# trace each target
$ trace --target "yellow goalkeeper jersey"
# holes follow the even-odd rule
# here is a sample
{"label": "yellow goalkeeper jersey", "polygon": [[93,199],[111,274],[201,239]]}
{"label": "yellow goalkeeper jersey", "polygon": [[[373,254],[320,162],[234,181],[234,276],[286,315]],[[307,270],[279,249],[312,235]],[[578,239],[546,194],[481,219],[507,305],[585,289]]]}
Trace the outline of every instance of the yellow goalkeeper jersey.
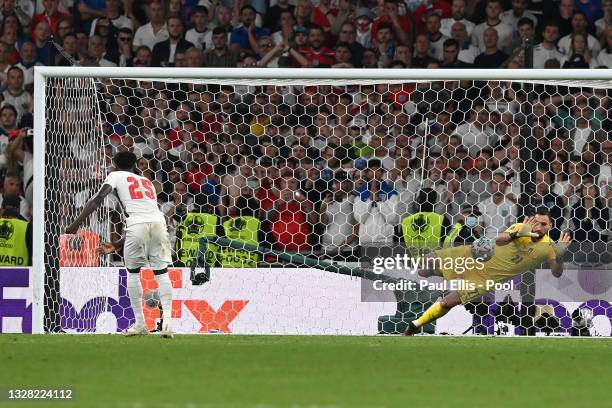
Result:
{"label": "yellow goalkeeper jersey", "polygon": [[[546,235],[535,241],[528,237],[520,237],[505,245],[495,245],[493,257],[484,263],[484,268],[478,270],[478,264],[472,268],[465,268],[464,273],[458,273],[455,268],[445,267],[447,263],[443,262],[440,270],[445,280],[462,279],[475,284],[476,290],[460,294],[463,303],[467,302],[472,297],[486,293],[482,288],[487,280],[492,280],[496,282],[502,282],[536,267],[544,262],[556,259],[556,254],[552,246],[552,240]],[[438,258],[464,258],[471,257],[471,245],[466,245],[434,251]],[[517,223],[506,229],[506,233],[518,232],[523,223]]]}

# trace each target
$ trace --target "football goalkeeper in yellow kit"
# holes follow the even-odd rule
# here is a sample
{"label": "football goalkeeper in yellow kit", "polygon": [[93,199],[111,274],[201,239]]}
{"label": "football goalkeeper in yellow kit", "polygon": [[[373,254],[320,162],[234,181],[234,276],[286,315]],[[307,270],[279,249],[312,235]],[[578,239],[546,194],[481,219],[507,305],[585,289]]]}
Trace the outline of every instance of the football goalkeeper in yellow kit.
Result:
{"label": "football goalkeeper in yellow kit", "polygon": [[[423,277],[434,276],[441,276],[446,280],[462,279],[470,285],[462,285],[468,289],[453,291],[427,309],[419,318],[409,323],[404,335],[412,335],[418,332],[422,326],[444,316],[451,308],[460,304],[464,304],[492,290],[487,287],[487,282],[501,283],[534,268],[547,261],[554,277],[560,277],[563,271],[563,264],[561,259],[571,241],[570,236],[566,233],[562,233],[557,244],[549,238],[548,233],[551,228],[551,220],[547,209],[543,208],[538,210],[536,215],[525,219],[524,223],[517,223],[508,228],[504,233],[499,234],[495,241],[494,256],[484,263],[483,269],[471,268],[460,274],[453,269],[445,267],[445,263],[440,263],[440,268],[428,269],[421,269],[417,272]],[[453,259],[472,257],[470,244],[436,251],[426,256],[428,258]]]}

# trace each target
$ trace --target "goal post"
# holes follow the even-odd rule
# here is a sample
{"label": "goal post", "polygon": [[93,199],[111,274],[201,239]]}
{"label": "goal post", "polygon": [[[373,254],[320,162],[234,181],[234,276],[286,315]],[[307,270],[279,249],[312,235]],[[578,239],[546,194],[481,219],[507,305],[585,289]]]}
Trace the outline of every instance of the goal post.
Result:
{"label": "goal post", "polygon": [[[34,186],[32,280],[33,291],[32,310],[32,331],[36,333],[70,331],[96,331],[95,317],[88,320],[76,312],[68,317],[60,315],[60,308],[65,308],[68,301],[60,296],[60,236],[62,232],[62,223],[66,217],[73,217],[78,206],[95,192],[106,175],[109,153],[124,146],[123,135],[131,136],[130,126],[144,121],[138,109],[149,105],[132,106],[133,98],[148,99],[153,109],[157,109],[155,93],[165,93],[167,105],[164,109],[167,114],[152,119],[156,128],[161,121],[165,121],[163,135],[157,139],[169,139],[168,133],[172,131],[172,123],[179,123],[177,137],[182,138],[186,128],[180,126],[195,119],[177,120],[176,113],[183,103],[189,104],[195,112],[199,101],[175,98],[175,93],[189,94],[195,88],[204,86],[204,91],[196,91],[202,94],[215,94],[208,86],[216,87],[218,93],[224,87],[230,87],[235,94],[240,86],[240,98],[236,97],[235,101],[225,102],[241,106],[230,113],[223,112],[222,102],[213,95],[212,100],[204,102],[205,106],[219,105],[213,113],[226,116],[223,120],[214,120],[206,124],[207,130],[200,129],[204,116],[211,112],[197,112],[201,122],[195,123],[195,129],[187,131],[193,133],[200,132],[209,147],[201,151],[221,156],[220,152],[212,152],[213,147],[222,144],[232,144],[234,134],[240,134],[249,152],[262,152],[253,148],[261,138],[274,139],[265,132],[266,126],[281,128],[305,127],[306,132],[313,128],[316,133],[324,127],[329,127],[329,133],[325,138],[341,140],[351,127],[372,127],[364,145],[352,159],[361,172],[369,172],[368,162],[376,161],[385,172],[391,173],[390,168],[385,168],[390,153],[379,160],[374,153],[368,151],[370,140],[377,137],[378,127],[391,131],[397,129],[393,137],[401,135],[410,139],[405,151],[410,151],[410,171],[414,172],[418,193],[425,189],[434,190],[439,193],[438,199],[449,190],[441,187],[439,180],[456,171],[467,172],[462,161],[448,173],[450,156],[446,157],[446,146],[436,145],[438,135],[443,134],[447,145],[458,126],[464,124],[463,113],[467,117],[474,100],[479,100],[487,115],[494,112],[499,122],[491,124],[492,128],[501,123],[505,126],[502,119],[503,115],[512,115],[510,122],[518,128],[518,139],[525,138],[536,145],[515,146],[518,151],[517,160],[522,161],[515,175],[518,199],[522,198],[531,185],[535,186],[534,175],[538,169],[536,161],[535,167],[526,164],[541,146],[525,124],[517,125],[514,120],[515,115],[525,121],[532,112],[522,108],[522,104],[530,105],[532,100],[539,100],[541,93],[551,98],[558,96],[558,90],[571,88],[588,89],[604,89],[607,93],[612,87],[612,70],[572,70],[518,69],[484,70],[478,69],[440,69],[436,70],[418,69],[316,69],[250,68],[113,68],[91,67],[35,67],[34,76]],[[295,116],[294,107],[303,116],[310,116],[308,123],[297,121],[293,124],[269,121],[262,125],[256,120],[248,123],[246,118],[258,114],[251,112],[248,103],[259,104],[265,114],[266,104],[257,102],[257,98],[266,86],[288,87],[292,90],[273,90],[273,95],[281,99],[284,105],[289,105],[290,114]],[[320,172],[345,173],[347,168],[328,166],[327,159],[319,161],[327,147],[327,140],[318,140],[321,144],[316,147],[321,156],[311,160],[309,151],[304,153],[305,157],[289,165],[287,154],[294,154],[292,146],[277,150],[283,168],[279,168],[279,173],[292,166],[292,175],[277,177],[285,183],[296,180],[298,188],[302,180],[294,175],[299,170],[302,178],[308,178],[308,169],[316,167]],[[341,259],[340,252],[335,255],[337,263],[330,263],[328,255],[320,243],[318,249],[299,253],[300,260],[289,257],[288,262],[298,266],[309,266],[351,276],[351,268],[358,272],[356,276],[376,277],[368,270],[355,268],[355,259]],[[478,141],[470,145],[452,147],[465,151],[464,161],[473,160],[474,176],[470,182],[484,182],[478,178],[482,171],[490,170],[491,178],[498,169],[489,169],[486,162],[483,169],[475,168],[485,149],[488,158],[502,162],[506,157],[495,157],[494,153],[502,138],[494,128],[488,135],[497,141],[495,145],[478,146]],[[108,240],[114,234],[121,233],[121,226],[111,204],[100,209],[92,222],[91,230],[102,240]],[[388,318],[395,324],[405,321],[404,314],[412,317],[412,304],[429,304],[442,292],[432,290],[422,296],[418,294],[398,306],[396,315]],[[518,89],[524,84],[532,84],[520,89],[523,94],[530,95],[527,100],[505,100],[504,89],[500,97],[486,99],[478,88],[485,88],[491,93],[498,91],[499,86],[488,85],[495,82],[505,82],[510,87],[516,85]],[[394,239],[388,246],[406,246],[406,236],[402,231],[402,222],[410,212],[399,204],[393,209],[397,213],[394,221],[388,223]],[[309,87],[314,89],[313,94],[319,94],[319,87],[337,87],[320,98],[321,104],[319,108],[306,112],[306,107],[301,105],[301,98],[306,94]],[[89,312],[96,316],[102,313],[115,313],[116,308],[126,307],[106,296],[97,303],[88,302]],[[467,198],[471,191],[467,188],[461,202],[449,201],[448,206],[456,205],[454,216],[449,217],[452,227],[466,205],[477,206],[482,201],[479,196],[473,200]],[[153,84],[139,95],[135,93],[125,93],[121,90],[114,94],[105,91],[109,88],[128,88],[127,84],[119,86],[112,81],[117,81]],[[547,113],[545,131],[565,129],[567,118]],[[475,97],[462,96],[460,100],[451,92],[455,89],[449,84],[460,81],[470,83],[466,87]],[[266,248],[246,243],[242,246],[252,252],[281,256],[291,253],[291,249],[269,252]],[[384,109],[366,99],[359,100],[365,106],[357,106],[358,97],[368,98],[360,95],[361,88],[374,86],[373,94],[378,94],[372,100],[384,105]],[[333,106],[342,105],[341,97],[350,93],[353,112],[348,112],[348,106],[343,106],[347,111],[342,114],[336,112]],[[256,153],[249,153],[249,160],[253,160],[251,177],[260,176],[254,174],[256,169],[275,167],[277,162],[273,165],[261,165]],[[442,122],[437,122],[437,115],[442,112],[447,113],[453,129],[447,135]],[[444,170],[440,169],[440,179],[432,180],[430,164],[434,167],[441,156],[444,163]],[[216,242],[225,247],[241,246],[236,241],[220,238],[203,240],[208,243]],[[159,167],[156,174],[163,170],[163,180],[156,180],[161,188],[172,181],[169,177],[171,170]],[[569,217],[573,203],[564,205],[564,229],[571,229]],[[250,134],[246,136],[240,126],[253,130],[260,125],[261,133],[249,140]],[[115,267],[118,263],[109,263],[109,259],[100,259],[93,268]],[[80,154],[88,154],[87,160],[77,160],[80,165],[90,167],[74,169],[73,159]],[[88,135],[94,136],[98,144],[85,150],[80,144],[88,143]],[[324,120],[331,120],[321,125],[316,123],[314,117],[320,114],[325,104]],[[375,125],[368,125],[369,116],[380,116],[380,122]],[[216,189],[221,182],[217,180],[210,195],[222,196]],[[535,298],[534,285],[531,281],[527,295]],[[415,101],[409,109],[408,102],[417,95],[422,105]],[[414,193],[409,200],[401,205],[409,205],[418,198]],[[397,115],[408,119],[408,124],[394,120]],[[336,115],[354,116],[344,123]],[[602,246],[595,242],[592,252],[601,251]],[[379,319],[379,331],[386,331],[386,325]],[[131,311],[126,311],[121,318],[128,322]],[[185,161],[182,151],[177,151],[178,161]],[[245,188],[241,185],[219,186],[220,190],[230,187]],[[190,188],[191,184],[181,177],[179,182]],[[342,183],[335,176],[325,182]],[[325,223],[318,218],[317,225],[325,230]],[[364,202],[370,194],[367,180]],[[65,322],[71,319],[77,322],[64,328]],[[115,102],[118,96],[126,100],[122,105]],[[72,186],[78,183],[79,194],[75,194]],[[508,107],[513,103],[519,106],[514,112]],[[363,197],[363,190],[355,195],[357,201]],[[595,262],[590,261],[576,264],[592,266]],[[108,141],[112,136],[120,140],[114,144]],[[282,117],[281,113],[276,111],[268,116]],[[278,208],[266,209],[266,217]],[[610,251],[610,245],[603,242],[604,251]],[[340,136],[336,135],[334,127],[341,127]],[[119,105],[118,112],[112,111],[112,104]],[[222,135],[228,139],[220,143],[217,138]],[[605,258],[596,267],[611,262]],[[123,134],[119,131],[110,131],[104,128],[122,129]],[[378,85],[387,87],[385,91],[378,91]],[[174,149],[173,141],[165,141],[170,144],[168,149]],[[248,154],[241,152],[232,154],[242,157]],[[382,275],[391,282],[397,278]],[[584,164],[586,171],[581,177],[588,173],[589,164]],[[388,88],[393,85],[400,86],[395,91]],[[150,160],[151,153],[140,155]],[[383,193],[388,198],[393,188]],[[290,138],[299,140],[299,136],[289,134]],[[196,146],[189,159],[200,149]],[[90,264],[84,263],[74,263],[75,267]],[[99,109],[103,103],[106,107],[104,113]],[[334,223],[334,215],[330,215],[329,223]],[[213,170],[216,163],[209,164],[206,157],[206,162]],[[114,123],[108,118],[110,113],[115,118]],[[374,248],[381,253],[383,245]],[[365,121],[364,125],[356,125],[357,121]],[[543,91],[548,85],[553,91]],[[566,104],[571,108],[573,103],[568,100]],[[559,106],[563,104],[564,95],[559,95],[562,101]],[[218,228],[225,228],[221,220]],[[438,101],[441,107],[432,107]],[[414,134],[405,134],[410,128]],[[507,167],[508,172],[513,172],[514,168]],[[391,123],[382,122],[390,117]],[[228,154],[231,162],[236,158]],[[357,89],[348,92],[349,86]],[[155,86],[156,82],[162,84],[160,88]],[[228,214],[223,214],[223,220],[227,219]],[[383,100],[387,96],[396,99]],[[566,135],[558,139],[568,140]],[[253,327],[245,331],[253,333]],[[423,141],[414,142],[413,137]],[[329,104],[328,97],[335,102]],[[588,150],[588,139],[584,148]],[[177,232],[181,221],[177,221]],[[312,108],[316,102],[309,102]],[[69,308],[79,309],[69,304]],[[361,181],[355,176],[355,182]],[[363,109],[369,110],[365,115]],[[554,174],[551,168],[548,173]],[[496,105],[504,105],[503,109]],[[294,142],[299,146],[302,142]],[[99,283],[103,288],[105,283]],[[244,183],[248,184],[245,176]],[[105,156],[100,158],[97,154]]]}

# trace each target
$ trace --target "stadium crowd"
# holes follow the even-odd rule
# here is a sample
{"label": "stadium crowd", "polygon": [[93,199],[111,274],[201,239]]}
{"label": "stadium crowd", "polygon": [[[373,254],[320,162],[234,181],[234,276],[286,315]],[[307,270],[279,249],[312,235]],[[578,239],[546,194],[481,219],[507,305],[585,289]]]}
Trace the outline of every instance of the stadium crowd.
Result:
{"label": "stadium crowd", "polygon": [[[102,118],[100,141],[74,137],[60,167],[65,184],[62,213],[68,220],[93,192],[83,188],[83,179],[100,179],[116,150],[129,149],[139,155],[138,167],[156,186],[160,203],[181,249],[181,225],[189,213],[215,214],[221,232],[230,217],[247,214],[261,221],[256,242],[268,242],[281,249],[346,255],[367,244],[416,240],[409,231],[420,224],[436,225],[440,244],[448,238],[468,240],[477,235],[493,236],[527,211],[543,206],[548,207],[554,220],[553,239],[564,229],[573,230],[575,240],[607,243],[611,233],[610,210],[612,203],[612,105],[607,90],[499,82],[458,82],[382,85],[294,86],[208,85],[106,80],[97,87]],[[165,2],[121,0],[4,0],[1,11],[0,40],[0,167],[3,172],[3,193],[21,197],[18,214],[30,221],[32,204],[32,147],[33,67],[39,65],[82,66],[394,68],[612,68],[612,1],[566,0],[407,1],[291,0],[264,1],[170,0]]]}

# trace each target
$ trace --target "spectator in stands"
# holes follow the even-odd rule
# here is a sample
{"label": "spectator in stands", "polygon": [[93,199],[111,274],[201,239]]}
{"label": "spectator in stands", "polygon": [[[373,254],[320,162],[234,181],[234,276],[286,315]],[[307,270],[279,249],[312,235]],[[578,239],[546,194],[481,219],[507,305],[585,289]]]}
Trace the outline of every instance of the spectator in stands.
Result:
{"label": "spectator in stands", "polygon": [[7,62],[11,65],[16,63],[19,58],[19,54],[16,48],[16,43],[18,36],[16,28],[8,26],[4,26],[3,29],[2,36],[0,40],[8,46],[7,55]]}
{"label": "spectator in stands", "polygon": [[575,9],[575,0],[560,0],[558,4],[558,8],[553,19],[559,22],[560,32],[560,36],[564,36],[570,34],[572,31],[572,19]]}
{"label": "spectator in stands", "polygon": [[490,146],[491,132],[486,125],[489,120],[489,112],[484,108],[482,100],[476,100],[472,108],[467,114],[467,118],[465,122],[457,127],[453,133],[461,138],[461,142],[468,150],[472,157],[476,157],[481,150]]}
{"label": "spectator in stands", "polygon": [[134,53],[134,57],[131,62],[132,66],[148,67],[152,66],[153,57],[151,52],[148,47],[144,46],[140,46],[142,47],[138,47]]}
{"label": "spectator in stands", "polygon": [[299,182],[294,178],[290,178],[281,180],[280,193],[279,198],[275,203],[273,209],[269,212],[268,217],[272,226],[272,233],[276,241],[276,245],[279,249],[292,251],[309,252],[311,249],[312,229],[313,225],[317,222],[318,215],[313,211],[313,205],[299,189]]}
{"label": "spectator in stands", "polygon": [[474,27],[471,37],[471,43],[477,47],[482,53],[494,46],[490,43],[492,34],[489,34],[488,43],[484,33],[488,30],[495,30],[495,48],[507,55],[512,52],[513,48],[514,32],[515,29],[501,20],[502,5],[500,0],[487,0],[486,5],[486,21]]}
{"label": "spectator in stands", "polygon": [[443,43],[449,38],[440,32],[441,25],[441,15],[437,13],[431,13],[426,17],[426,21],[427,31],[428,32],[430,45],[429,50],[430,56],[439,61],[442,61],[443,57],[444,49]]}
{"label": "spectator in stands", "polygon": [[192,68],[203,67],[203,55],[201,49],[195,47],[191,47],[185,51],[185,66]]}
{"label": "spectator in stands", "polygon": [[521,201],[520,203],[523,208],[527,207],[538,208],[543,206],[548,209],[552,222],[552,228],[549,233],[550,237],[555,241],[557,241],[561,233],[564,221],[564,203],[562,197],[556,194],[552,189],[552,176],[550,172],[546,170],[538,169],[533,175],[533,181],[535,188],[531,194],[527,192],[521,196]]}
{"label": "spectator in stands", "polygon": [[475,46],[470,43],[470,38],[467,31],[466,26],[463,22],[457,22],[452,25],[451,30],[451,38],[457,40],[459,44],[459,51],[458,60],[468,64],[473,64],[475,59],[480,53],[479,49]]}
{"label": "spectator in stands", "polygon": [[288,0],[277,0],[276,4],[270,7],[267,11],[265,17],[263,21],[263,28],[268,30],[268,32],[272,33],[278,30],[282,30],[283,24],[283,17],[287,12],[291,17],[291,21],[293,21],[293,14],[295,9],[294,5],[290,4]]}
{"label": "spectator in stands", "polygon": [[66,35],[69,34],[74,34],[74,29],[71,22],[69,18],[67,18],[58,22],[57,27],[57,32],[53,35],[56,37],[56,41],[60,42],[61,43]]}
{"label": "spectator in stands", "polygon": [[353,182],[350,179],[345,171],[341,170],[335,174],[334,191],[324,199],[320,209],[321,219],[321,223],[326,227],[322,236],[322,242],[323,248],[327,254],[342,254],[345,256],[356,248],[359,242],[359,226],[353,215],[353,207],[355,199]]}
{"label": "spectator in stands", "polygon": [[467,68],[471,66],[471,65],[460,60],[459,59],[460,52],[459,49],[459,42],[454,39],[446,39],[444,42],[443,47],[442,68]]}
{"label": "spectator in stands", "polygon": [[381,24],[389,24],[393,35],[399,43],[410,44],[413,38],[414,28],[412,23],[408,15],[400,15],[399,8],[399,2],[396,0],[385,0],[384,5],[383,14],[374,21],[371,28],[372,38],[377,38],[377,33]]}
{"label": "spectator in stands", "polygon": [[82,0],[78,2],[77,8],[80,14],[81,19],[85,24],[87,28],[89,28],[89,24],[94,18],[99,17],[105,17],[105,2],[97,0]]}
{"label": "spectator in stands", "polygon": [[[217,5],[214,10],[209,10],[209,15],[214,15],[214,21],[209,22],[209,28],[221,27],[225,29],[227,33],[230,33],[233,28],[232,23],[232,12],[230,8],[226,6],[222,5]],[[228,46],[229,44],[229,35],[228,37]],[[208,49],[208,42],[207,47]]]}
{"label": "spectator in stands", "polygon": [[177,17],[181,19],[182,19],[182,8],[184,1],[180,0],[169,0],[166,5],[166,13],[167,17]]}
{"label": "spectator in stands", "polygon": [[70,17],[68,14],[58,10],[59,0],[44,0],[42,1],[44,9],[41,13],[36,14],[32,20],[32,26],[34,27],[41,21],[47,21],[50,25],[51,31],[54,35],[58,35],[58,26],[59,22]]}
{"label": "spectator in stands", "polygon": [[250,5],[245,5],[240,10],[240,17],[241,25],[231,31],[231,50],[236,53],[245,52],[253,56],[257,51],[257,41],[260,37],[269,35],[266,31],[255,25],[256,10]]}
{"label": "spectator in stands", "polygon": [[235,67],[239,58],[238,54],[230,50],[227,44],[227,33],[223,27],[218,27],[212,30],[212,35],[213,49],[207,50],[204,55],[204,65],[208,67]]}
{"label": "spectator in stands", "polygon": [[213,168],[206,160],[206,149],[203,147],[193,147],[191,151],[193,159],[193,161],[189,164],[187,173],[184,180],[187,184],[191,193],[196,194],[201,193],[201,187],[205,182],[209,175],[213,173]]}
{"label": "spectator in stands", "polygon": [[436,60],[430,56],[430,47],[429,36],[426,34],[418,34],[416,38],[414,46],[414,54],[412,57],[412,68],[426,68],[428,64]]}
{"label": "spectator in stands", "polygon": [[168,17],[166,24],[168,35],[168,39],[164,41],[156,43],[152,50],[154,66],[175,66],[175,53],[186,53],[184,52],[195,45],[183,39],[183,23],[179,17]]}
{"label": "spectator in stands", "polygon": [[606,32],[608,28],[612,27],[612,0],[602,0],[603,15],[600,19],[596,20],[594,24],[596,28],[596,33],[597,37],[604,37],[605,39]]}
{"label": "spectator in stands", "polygon": [[580,162],[578,157],[573,157],[572,160],[567,163],[567,167],[568,179],[564,186],[563,198],[566,206],[571,208],[579,202],[583,180],[584,182],[589,180],[584,163]]}
{"label": "spectator in stands", "polygon": [[23,188],[24,196],[26,200],[28,208],[32,208],[33,204],[33,137],[22,131],[9,138],[9,143],[4,151],[4,155],[6,159],[6,165],[7,171],[21,171],[23,176]]}
{"label": "spectator in stands", "polygon": [[208,27],[208,10],[203,6],[197,6],[194,11],[192,15],[191,20],[193,24],[193,28],[188,30],[185,35],[185,40],[192,43],[196,47],[199,49],[208,49],[205,43],[207,37],[211,30]]}
{"label": "spectator in stands", "polygon": [[103,40],[99,35],[94,35],[89,38],[88,53],[88,57],[85,63],[87,65],[93,66],[108,67],[113,67],[117,65],[109,60],[105,58],[106,53]]}
{"label": "spectator in stands", "polygon": [[109,58],[118,66],[122,67],[129,66],[133,65],[133,50],[132,46],[133,38],[133,33],[131,29],[127,28],[122,28],[118,30],[117,39],[117,47],[115,55],[109,55]]}
{"label": "spectator in stands", "polygon": [[325,32],[329,32],[333,23],[335,23],[336,16],[338,15],[338,9],[333,5],[331,0],[320,0],[318,5],[314,8],[312,16],[312,23],[320,26]]}
{"label": "spectator in stands", "polygon": [[461,205],[461,213],[456,223],[445,238],[443,243],[444,247],[463,245],[469,244],[482,236],[483,232],[483,228],[479,221],[482,214],[477,206],[473,206],[468,204]]}
{"label": "spectator in stands", "polygon": [[502,68],[503,63],[508,59],[508,55],[498,48],[498,32],[496,29],[489,27],[484,30],[483,37],[483,44],[484,48],[483,52],[476,57],[474,61],[474,66],[480,68]]}
{"label": "spectator in stands", "polygon": [[357,40],[357,29],[356,25],[351,22],[345,22],[340,26],[340,30],[338,36],[338,43],[346,43],[351,53],[351,63],[356,67],[360,67],[363,54],[364,48]]}
{"label": "spectator in stands", "polygon": [[271,30],[272,36],[271,34],[273,43],[277,45],[281,43],[289,43],[295,35],[295,19],[292,10],[286,9],[280,13],[280,17],[279,22],[275,22],[275,25],[278,25],[278,29]]}
{"label": "spectator in stands", "polygon": [[76,43],[76,51],[79,57],[78,60],[84,62],[89,58],[88,53],[89,38],[87,34],[83,31],[75,31]]}
{"label": "spectator in stands", "polygon": [[36,25],[32,34],[32,39],[33,39],[37,49],[37,61],[44,65],[50,65],[54,60],[56,53],[55,48],[51,46],[48,42],[51,36],[51,32],[50,30],[49,23],[43,20]]}
{"label": "spectator in stands", "polygon": [[0,134],[8,136],[9,133],[17,129],[17,121],[18,113],[15,107],[9,104],[4,104],[0,109]]}
{"label": "spectator in stands", "polygon": [[170,236],[176,236],[176,228],[181,219],[186,213],[194,211],[194,202],[193,195],[189,192],[187,184],[181,181],[174,184],[174,189],[170,196],[170,201],[162,204],[161,209],[165,216],[168,223]]}
{"label": "spectator in stands", "polygon": [[[115,30],[128,29],[133,31],[134,28],[132,8],[129,4],[123,3],[125,4],[122,15],[121,10],[121,0],[106,0],[106,13],[104,17],[110,21]],[[92,23],[92,27],[95,27],[96,23],[96,19]]]}
{"label": "spectator in stands", "polygon": [[611,228],[610,223],[610,211],[600,194],[599,188],[591,182],[585,182],[581,188],[581,197],[579,203],[573,206],[571,223],[573,226],[573,240],[580,242],[588,241],[593,242],[601,241],[608,242]]}
{"label": "spectator in stands", "polygon": [[354,19],[356,30],[356,41],[366,49],[369,49],[372,45],[372,34],[371,29],[372,23],[376,16],[369,8],[365,7],[360,7],[354,14]]}
{"label": "spectator in stands", "polygon": [[603,158],[598,177],[597,178],[597,185],[600,189],[601,195],[608,200],[608,206],[612,208],[612,140],[607,140],[602,143],[601,150],[603,154]]}
{"label": "spectator in stands", "polygon": [[591,52],[587,46],[587,38],[584,34],[576,33],[571,36],[571,43],[567,60],[563,63],[562,68],[589,68],[591,62],[593,57]]}
{"label": "spectator in stands", "polygon": [[22,43],[20,50],[20,61],[16,65],[16,67],[20,68],[24,75],[24,87],[27,91],[31,93],[33,92],[34,73],[34,66],[43,66],[36,61],[36,47],[31,41],[27,41]]}
{"label": "spectator in stands", "polygon": [[[248,156],[237,155],[231,158],[235,165],[234,169],[223,176],[221,182],[222,186],[221,193],[221,198],[223,202],[223,207],[227,208],[227,214],[232,216],[235,212],[236,200],[240,197],[242,189],[248,185],[248,181],[256,181],[260,186],[260,181],[256,179],[253,170],[255,166],[255,161],[254,157]],[[251,185],[252,190],[257,190],[259,186],[257,185]]]}
{"label": "spectator in stands", "polygon": [[544,26],[542,32],[542,42],[533,48],[533,68],[544,68],[546,62],[552,59],[557,60],[560,64],[564,59],[564,55],[557,49],[557,42],[559,38],[559,24],[553,21],[549,21]]}
{"label": "spectator in stands", "polygon": [[571,22],[572,28],[572,33],[561,38],[558,43],[558,47],[565,56],[569,58],[576,52],[575,48],[577,44],[573,40],[575,36],[579,34],[586,37],[586,45],[585,49],[589,50],[591,56],[596,57],[601,49],[601,46],[597,38],[588,33],[588,27],[589,23],[585,14],[581,11],[575,11],[572,16]]}
{"label": "spectator in stands", "polygon": [[512,9],[505,11],[501,13],[500,18],[504,23],[510,26],[514,30],[519,29],[519,21],[524,18],[529,19],[532,23],[532,28],[539,23],[535,15],[527,10],[527,7],[529,3],[527,0],[512,0]]}
{"label": "spectator in stands", "polygon": [[304,48],[300,51],[308,62],[310,67],[317,68],[328,68],[335,64],[335,52],[325,46],[325,38],[323,29],[319,26],[314,25],[310,27],[308,34],[308,45],[310,46]]}
{"label": "spectator in stands", "polygon": [[[612,26],[603,33],[604,42],[605,46],[604,47],[595,58],[592,59],[590,65],[591,68],[612,68]],[[612,0],[609,2],[612,3]]]}
{"label": "spectator in stands", "polygon": [[5,104],[9,104],[15,108],[17,112],[17,121],[19,121],[24,114],[32,112],[33,104],[33,100],[31,94],[24,89],[24,74],[21,68],[14,66],[7,71],[7,89],[2,94],[3,99]]}
{"label": "spectator in stands", "polygon": [[493,173],[489,186],[490,197],[479,204],[479,208],[483,215],[483,224],[485,228],[485,237],[494,238],[512,224],[518,215],[518,209],[516,203],[516,199],[508,191],[509,184],[506,179],[504,172],[498,171]]}
{"label": "spectator in stands", "polygon": [[601,152],[601,144],[597,141],[593,140],[584,145],[582,153],[580,159],[587,169],[586,174],[594,180],[600,172],[600,165],[603,161],[603,156]]}
{"label": "spectator in stands", "polygon": [[452,27],[457,23],[461,23],[464,27],[467,34],[468,39],[471,35],[472,31],[475,26],[473,22],[467,19],[466,8],[466,0],[453,0],[451,6],[451,16],[447,18],[443,18],[441,21],[441,27],[440,29],[441,33],[447,37],[451,37]]}
{"label": "spectator in stands", "polygon": [[393,62],[397,63],[400,62],[404,64],[404,68],[412,67],[412,56],[410,47],[406,46],[407,45],[398,44],[395,49],[395,53],[393,57]]}
{"label": "spectator in stands", "polygon": [[28,206],[28,204],[24,197],[21,196],[21,179],[18,172],[10,171],[5,174],[3,183],[2,196],[0,196],[0,204],[2,203],[3,197],[11,195],[17,196],[20,200],[19,213],[22,219],[27,220],[31,219],[31,210]]}
{"label": "spectator in stands", "polygon": [[445,0],[434,0],[429,3],[422,3],[416,8],[412,14],[412,20],[416,26],[415,30],[417,34],[421,34],[426,33],[426,17],[431,13],[436,13],[441,14],[441,18],[447,18],[451,16],[451,5]]}
{"label": "spectator in stands", "polygon": [[[78,61],[80,57],[77,51],[77,40],[74,34],[70,33],[65,35],[62,41],[62,47],[64,47],[64,51],[73,58],[74,61]],[[68,67],[72,65],[62,54],[58,54],[55,58],[55,65],[64,67]]]}
{"label": "spectator in stands", "polygon": [[148,11],[148,16],[149,22],[138,29],[135,34],[133,44],[134,48],[145,46],[152,50],[155,45],[168,39],[169,37],[167,29],[165,11],[162,2],[158,1],[154,1],[149,4]]}
{"label": "spectator in stands", "polygon": [[443,177],[443,187],[440,191],[439,197],[439,201],[436,206],[436,212],[441,214],[443,213],[454,223],[460,218],[461,206],[467,202],[467,195],[460,189],[465,177],[465,173],[462,169],[456,170],[447,169]]}
{"label": "spectator in stands", "polygon": [[[534,40],[535,32],[535,23],[530,18],[526,17],[521,17],[516,24],[518,28],[518,32],[519,36],[517,45],[531,44],[531,45],[535,44]],[[517,0],[520,1],[525,1],[523,0]]]}
{"label": "spectator in stands", "polygon": [[399,221],[399,215],[397,209],[399,201],[399,195],[393,188],[384,181],[384,171],[379,160],[369,160],[367,169],[364,173],[362,185],[357,190],[358,197],[355,200],[353,208],[353,216],[359,224],[359,241],[360,245],[392,242],[395,228]]}
{"label": "spectator in stands", "polygon": [[[16,17],[18,20],[21,26],[26,27],[30,26],[31,19],[34,14],[34,6],[33,2],[26,0],[15,0],[13,1],[5,1],[2,8],[0,16],[0,20],[5,20],[10,17]],[[42,8],[42,5],[39,6]]]}

